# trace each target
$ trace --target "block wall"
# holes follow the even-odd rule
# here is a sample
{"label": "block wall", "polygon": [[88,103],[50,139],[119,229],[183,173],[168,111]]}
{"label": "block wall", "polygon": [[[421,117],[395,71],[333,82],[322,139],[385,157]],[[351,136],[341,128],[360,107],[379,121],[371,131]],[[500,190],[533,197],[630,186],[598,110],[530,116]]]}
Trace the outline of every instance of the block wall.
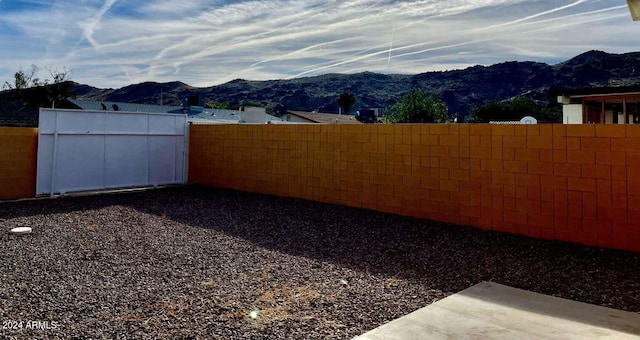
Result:
{"label": "block wall", "polygon": [[0,127],[0,200],[26,198],[35,197],[35,191],[37,152],[38,130],[35,128],[14,128]]}
{"label": "block wall", "polygon": [[382,211],[540,238],[573,242],[604,247],[640,251],[640,126],[606,125],[489,125],[481,124],[422,125],[191,125],[189,180],[211,186],[314,200]]}

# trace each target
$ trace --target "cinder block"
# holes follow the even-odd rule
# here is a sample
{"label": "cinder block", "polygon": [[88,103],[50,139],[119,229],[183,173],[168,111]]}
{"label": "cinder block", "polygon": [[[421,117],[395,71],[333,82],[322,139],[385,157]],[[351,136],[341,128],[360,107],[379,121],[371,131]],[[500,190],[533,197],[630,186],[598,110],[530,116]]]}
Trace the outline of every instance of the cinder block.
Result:
{"label": "cinder block", "polygon": [[451,193],[451,192],[439,190],[430,190],[429,195],[430,195],[430,199],[435,202],[440,202],[449,203],[451,199],[450,197]]}
{"label": "cinder block", "polygon": [[481,186],[481,192],[483,196],[488,197],[494,196],[499,197],[503,197],[504,195],[504,187],[502,184],[486,183],[482,183]]}
{"label": "cinder block", "polygon": [[443,157],[441,158],[440,159],[440,167],[450,169],[458,169],[460,166],[460,160],[457,158],[447,157]]}
{"label": "cinder block", "polygon": [[532,149],[526,148],[528,149],[516,149],[515,154],[515,159],[519,161],[539,161],[540,159],[540,150],[538,149]]}
{"label": "cinder block", "polygon": [[499,172],[503,171],[503,161],[501,160],[492,160],[482,159],[481,162],[481,170],[486,171]]}
{"label": "cinder block", "polygon": [[586,209],[595,211],[597,206],[597,193],[593,192],[582,192],[582,204],[585,208]]}
{"label": "cinder block", "polygon": [[629,244],[627,249],[634,252],[640,252],[640,236],[639,236],[635,233],[633,233],[629,238]]}
{"label": "cinder block", "polygon": [[596,164],[596,151],[588,151],[580,150],[582,151],[571,150],[567,150],[567,162],[573,164]]}
{"label": "cinder block", "polygon": [[503,158],[503,149],[501,146],[500,148],[492,147],[491,158],[491,159],[496,160],[502,160]]}
{"label": "cinder block", "polygon": [[469,129],[469,134],[472,136],[490,136],[491,134],[491,125],[487,124],[470,124]]}
{"label": "cinder block", "polygon": [[422,145],[439,145],[439,140],[440,140],[438,135],[425,134],[421,134],[423,135],[420,135],[420,141]]}
{"label": "cinder block", "polygon": [[597,179],[596,186],[597,184],[597,191],[600,195],[600,193],[606,194],[605,193],[609,194],[612,193],[612,188],[611,179]]}
{"label": "cinder block", "polygon": [[582,167],[580,164],[558,163],[553,164],[553,171],[554,175],[558,176],[569,177],[582,177]]}
{"label": "cinder block", "polygon": [[[596,164],[605,165],[623,165],[628,164],[627,157],[627,153],[623,152],[609,151],[607,152],[596,152]],[[639,161],[636,165],[640,165]]]}
{"label": "cinder block", "polygon": [[552,227],[550,228],[541,228],[541,233],[540,237],[543,239],[550,240],[557,240],[557,237],[555,229]]}
{"label": "cinder block", "polygon": [[514,161],[515,159],[515,149],[513,148],[506,147],[502,149],[502,159],[505,161]]}
{"label": "cinder block", "polygon": [[611,151],[611,138],[594,138],[582,137],[581,140],[581,150],[606,151]]}
{"label": "cinder block", "polygon": [[[494,135],[492,136],[491,137],[491,147],[494,148],[498,148],[502,149],[504,146],[503,139],[506,137]],[[509,137],[513,137],[511,136],[506,136]]]}
{"label": "cinder block", "polygon": [[504,166],[504,170],[505,172],[514,173],[528,173],[528,163],[524,161],[504,161],[503,166]]}
{"label": "cinder block", "polygon": [[540,125],[536,125],[526,125],[525,127],[527,137],[528,136],[540,136]]}
{"label": "cinder block", "polygon": [[633,226],[631,230],[633,231],[640,230],[640,211],[629,210],[627,213],[628,214],[627,223],[632,226]]}
{"label": "cinder block", "polygon": [[554,218],[555,217],[546,215],[538,214],[528,214],[528,221],[527,221],[530,226],[533,226],[543,228],[547,228],[553,230],[554,222]]}
{"label": "cinder block", "polygon": [[586,178],[607,179],[611,179],[611,167],[608,165],[603,165],[585,164],[581,166],[582,170],[582,177]]}
{"label": "cinder block", "polygon": [[568,177],[568,190],[584,192],[596,192],[596,183],[595,179],[589,178],[584,178]]}
{"label": "cinder block", "polygon": [[473,146],[472,144],[470,151],[470,158],[475,159],[491,159],[492,157],[492,149],[489,147],[483,147]]}
{"label": "cinder block", "polygon": [[553,144],[553,148],[555,149],[559,149],[563,150],[567,149],[567,137],[565,136],[553,136],[552,138]]}
{"label": "cinder block", "polygon": [[504,187],[504,195],[502,195],[506,198],[515,198],[516,196],[516,188],[515,184],[511,185],[505,184]]}
{"label": "cinder block", "polygon": [[512,173],[501,172],[497,172],[492,175],[492,183],[498,184],[511,185],[515,185],[515,175]]}
{"label": "cinder block", "polygon": [[531,187],[527,187],[527,198],[531,200],[535,200],[540,201],[541,199],[541,191],[540,187],[530,186]]}
{"label": "cinder block", "polygon": [[447,146],[433,145],[434,146],[430,146],[430,155],[434,156],[443,157],[449,157],[449,149]]}
{"label": "cinder block", "polygon": [[468,146],[460,146],[458,149],[458,155],[462,160],[466,159],[470,158],[471,154],[471,148]]}
{"label": "cinder block", "polygon": [[605,137],[609,138],[614,137],[625,137],[625,125],[600,124],[596,124],[596,137]]}
{"label": "cinder block", "polygon": [[539,214],[541,211],[541,202],[538,200],[534,200],[522,199],[516,201],[516,210],[524,214],[528,213],[531,214]]}
{"label": "cinder block", "polygon": [[529,162],[528,165],[528,173],[532,174],[545,175],[553,175],[554,171],[554,164],[552,163],[538,162]]}
{"label": "cinder block", "polygon": [[[629,233],[617,232],[614,231],[613,236],[613,247],[617,249],[630,250],[631,247],[629,242],[630,238]],[[640,245],[640,240],[637,241],[638,245],[633,244],[636,246]]]}
{"label": "cinder block", "polygon": [[551,138],[553,135],[553,126],[550,124],[545,124],[541,125],[537,125],[539,126],[539,135],[543,137],[547,137]]}
{"label": "cinder block", "polygon": [[504,216],[504,221],[513,223],[522,224],[526,224],[527,222],[527,215],[522,213],[523,212],[515,211],[510,211],[506,210],[503,212]]}
{"label": "cinder block", "polygon": [[567,161],[567,151],[565,150],[554,149],[552,153],[552,161],[555,163],[566,163]]}
{"label": "cinder block", "polygon": [[448,135],[449,133],[449,128],[448,124],[430,124],[429,126],[429,130],[431,135]]}
{"label": "cinder block", "polygon": [[459,144],[459,136],[457,135],[440,135],[439,138],[439,143],[440,145],[449,146],[456,146],[456,148]]}
{"label": "cinder block", "polygon": [[445,191],[452,192],[456,192],[460,190],[459,182],[454,180],[441,180],[440,183],[440,190]]}
{"label": "cinder block", "polygon": [[527,139],[527,147],[531,148],[544,149],[552,149],[554,146],[553,136],[537,136],[533,135],[535,136],[528,136]]}
{"label": "cinder block", "polygon": [[640,151],[640,137],[627,137],[625,138],[611,138],[611,150],[619,152],[629,152]]}
{"label": "cinder block", "polygon": [[494,136],[514,136],[515,134],[514,129],[514,125],[491,125],[491,134]]}
{"label": "cinder block", "polygon": [[[636,176],[630,176],[627,180],[627,184],[626,188],[630,194],[635,194],[640,192],[640,179]],[[612,185],[614,186],[614,189],[620,189],[615,187],[616,186],[621,184],[615,183],[620,181],[612,181]],[[634,171],[632,170],[630,169],[630,171]]]}
{"label": "cinder block", "polygon": [[528,126],[526,125],[512,125],[514,129],[514,135],[519,136],[526,136],[527,134],[527,130]]}
{"label": "cinder block", "polygon": [[491,197],[492,207],[498,211],[502,211],[504,208],[504,198],[502,197],[493,196]]}
{"label": "cinder block", "polygon": [[411,145],[395,145],[393,151],[394,149],[394,153],[398,155],[411,155]]}
{"label": "cinder block", "polygon": [[622,180],[626,181],[627,179],[627,167],[618,165],[612,165],[611,168],[612,180]]}
{"label": "cinder block", "polygon": [[567,125],[566,128],[566,132],[567,136],[572,137],[595,137],[595,124],[586,124],[582,125]]}
{"label": "cinder block", "polygon": [[460,181],[459,186],[460,184],[460,192],[463,192],[473,194],[480,194],[481,192],[481,186],[474,182],[468,181]]}
{"label": "cinder block", "polygon": [[476,143],[476,146],[488,147],[492,147],[494,136],[480,136],[480,143],[478,146]]}
{"label": "cinder block", "polygon": [[555,205],[553,201],[551,199],[550,201],[542,200],[541,203],[541,214],[544,215],[551,216],[555,216]]}
{"label": "cinder block", "polygon": [[540,177],[539,175],[529,174],[524,174],[517,173],[515,176],[516,185],[518,186],[531,187],[539,187],[540,185]]}
{"label": "cinder block", "polygon": [[473,170],[470,174],[470,178],[471,182],[480,183],[490,183],[492,180],[492,174],[490,171]]}
{"label": "cinder block", "polygon": [[631,124],[627,125],[623,125],[626,127],[626,137],[635,138],[640,138],[640,125],[636,125]]}
{"label": "cinder block", "polygon": [[563,137],[567,135],[567,125],[561,124],[553,124],[552,127],[553,131],[553,136],[558,136]]}

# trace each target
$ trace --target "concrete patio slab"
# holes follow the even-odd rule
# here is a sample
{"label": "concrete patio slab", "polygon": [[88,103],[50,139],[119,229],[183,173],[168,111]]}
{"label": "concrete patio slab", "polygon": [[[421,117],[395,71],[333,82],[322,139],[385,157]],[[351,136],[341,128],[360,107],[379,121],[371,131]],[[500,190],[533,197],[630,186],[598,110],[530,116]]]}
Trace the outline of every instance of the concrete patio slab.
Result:
{"label": "concrete patio slab", "polygon": [[384,325],[356,338],[360,340],[425,339],[615,339],[640,339],[640,314],[622,311],[545,295],[514,288],[490,282],[483,282]]}

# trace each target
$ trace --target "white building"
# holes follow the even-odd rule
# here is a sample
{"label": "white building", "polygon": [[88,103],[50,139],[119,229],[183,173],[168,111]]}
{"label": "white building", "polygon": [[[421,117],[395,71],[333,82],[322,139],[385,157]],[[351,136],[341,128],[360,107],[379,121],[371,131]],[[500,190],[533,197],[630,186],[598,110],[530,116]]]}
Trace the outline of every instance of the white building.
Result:
{"label": "white building", "polygon": [[624,86],[622,87],[605,87],[593,88],[571,89],[552,91],[552,94],[557,95],[558,103],[563,104],[563,124],[640,124],[640,86]]}

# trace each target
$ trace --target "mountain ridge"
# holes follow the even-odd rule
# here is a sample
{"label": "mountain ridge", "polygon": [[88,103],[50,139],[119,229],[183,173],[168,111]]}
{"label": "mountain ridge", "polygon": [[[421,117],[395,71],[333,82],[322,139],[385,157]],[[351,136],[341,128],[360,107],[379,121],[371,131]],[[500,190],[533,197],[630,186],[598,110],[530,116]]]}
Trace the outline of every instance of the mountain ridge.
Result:
{"label": "mountain ridge", "polygon": [[389,107],[412,89],[418,87],[440,96],[449,108],[450,114],[468,115],[474,107],[489,101],[501,101],[520,96],[524,96],[549,106],[555,106],[554,101],[547,96],[550,89],[632,85],[640,85],[640,51],[618,54],[592,50],[555,65],[530,61],[508,61],[488,66],[477,65],[460,70],[426,72],[412,75],[365,72],[353,74],[342,74],[332,73],[300,78],[258,81],[238,79],[222,84],[208,87],[194,87],[178,81],[165,83],[149,82],[129,85],[118,89],[102,89],[80,84],[74,86],[78,99],[154,104],[170,105],[181,105],[183,97],[187,95],[203,95],[208,100],[228,103],[232,106],[237,106],[244,102],[257,102],[267,107],[273,107],[279,104],[290,110],[311,111],[316,110],[329,113],[338,113],[338,106],[335,99],[342,92],[353,92],[357,100],[354,109],[362,107]]}

